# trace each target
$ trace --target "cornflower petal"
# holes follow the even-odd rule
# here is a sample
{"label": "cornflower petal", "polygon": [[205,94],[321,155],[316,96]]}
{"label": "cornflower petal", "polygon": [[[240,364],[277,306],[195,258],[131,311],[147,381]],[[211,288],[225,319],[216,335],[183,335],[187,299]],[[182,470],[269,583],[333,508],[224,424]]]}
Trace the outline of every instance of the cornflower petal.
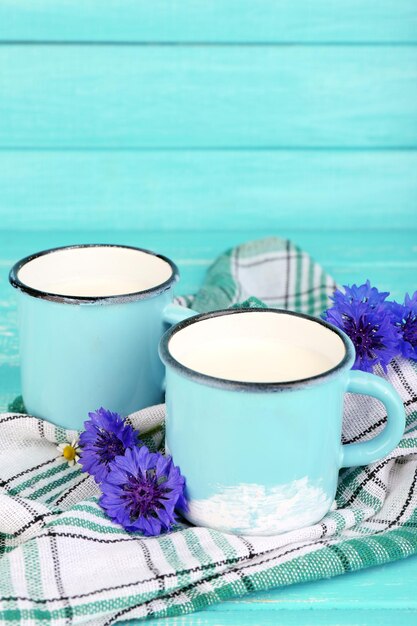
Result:
{"label": "cornflower petal", "polygon": [[179,503],[182,509],[186,509],[185,491],[185,479],[181,474],[179,468],[174,465],[171,457],[165,457],[158,453],[151,453],[144,444],[139,448],[135,447],[127,449],[124,456],[117,456],[109,467],[109,472],[101,484],[102,495],[100,499],[100,504],[112,520],[116,521],[129,531],[138,531],[147,536],[154,536],[170,530],[176,521],[175,509]]}
{"label": "cornflower petal", "polygon": [[80,436],[79,443],[81,450],[80,461],[83,471],[90,473],[94,478],[97,483],[101,483],[108,474],[110,465],[116,457],[125,454],[126,450],[138,444],[139,442],[137,432],[129,425],[125,421],[119,414],[101,408],[96,411],[89,413],[89,419],[84,423],[85,429]]}
{"label": "cornflower petal", "polygon": [[380,364],[385,371],[388,364],[398,353],[398,331],[393,324],[390,311],[390,306],[386,299],[389,294],[388,292],[380,292],[375,288],[371,286],[369,280],[362,285],[344,286],[344,292],[336,290],[332,298],[333,305],[323,314],[323,318],[342,330],[349,336],[355,346],[356,356],[353,369],[360,369],[371,373],[375,365]]}

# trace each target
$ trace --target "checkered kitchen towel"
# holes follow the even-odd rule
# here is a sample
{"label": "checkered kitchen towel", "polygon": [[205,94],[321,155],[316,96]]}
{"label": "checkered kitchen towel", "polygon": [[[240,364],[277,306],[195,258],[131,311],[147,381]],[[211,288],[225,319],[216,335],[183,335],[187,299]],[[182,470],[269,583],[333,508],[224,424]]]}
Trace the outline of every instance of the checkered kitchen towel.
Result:
{"label": "checkered kitchen towel", "polygon": [[[146,538],[128,533],[108,520],[97,503],[97,488],[91,478],[56,458],[56,444],[72,438],[74,434],[24,414],[10,413],[2,415],[0,425],[0,620],[12,624],[75,624],[108,625],[124,619],[179,615],[203,608],[212,603],[260,590],[332,576],[402,558],[417,552],[417,364],[397,359],[388,369],[387,377],[403,398],[407,414],[406,433],[396,450],[386,458],[367,467],[344,470],[341,474],[335,505],[330,513],[317,525],[273,537],[246,537],[229,535],[209,529],[181,525],[171,533],[157,538]],[[197,310],[223,308],[254,295],[272,305],[317,314],[325,308],[334,283],[324,270],[288,241],[269,239],[243,245],[227,252],[217,260],[209,271],[205,284],[192,302]],[[360,441],[376,435],[384,426],[386,418],[381,406],[369,397],[347,396],[344,420],[343,439],[345,443]],[[163,443],[164,405],[143,410],[130,416],[130,422],[147,434],[147,443],[155,448]]]}

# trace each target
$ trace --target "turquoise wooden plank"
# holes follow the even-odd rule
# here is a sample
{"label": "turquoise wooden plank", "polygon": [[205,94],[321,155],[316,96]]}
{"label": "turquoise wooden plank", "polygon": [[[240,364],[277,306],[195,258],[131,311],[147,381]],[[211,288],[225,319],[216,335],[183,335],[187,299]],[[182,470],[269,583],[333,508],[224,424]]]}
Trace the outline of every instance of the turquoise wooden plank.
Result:
{"label": "turquoise wooden plank", "polygon": [[0,147],[89,148],[143,148],[324,147],[391,147],[411,148],[417,146],[417,46],[173,46],[3,45],[0,49]]}
{"label": "turquoise wooden plank", "polygon": [[168,0],[123,0],[108,0],[104,3],[94,0],[85,0],[81,3],[75,3],[70,0],[38,0],[35,4],[29,0],[3,0],[0,4],[0,40],[54,41],[177,42],[411,42],[417,41],[417,8],[414,0],[351,0],[344,2],[337,0],[279,0],[264,0],[257,2],[250,0]]}
{"label": "turquoise wooden plank", "polygon": [[228,231],[252,229],[254,224],[268,231],[296,228],[329,229],[339,228],[368,229],[417,228],[417,151],[300,151],[128,151],[124,152],[82,151],[41,152],[31,151],[0,151],[0,209],[3,228],[20,229],[96,229],[98,225],[103,229],[176,230],[223,229]]}
{"label": "turquoise wooden plank", "polygon": [[[390,611],[384,610],[374,610],[370,611],[364,610],[323,610],[318,613],[310,613],[304,614],[297,612],[284,612],[278,614],[272,608],[259,614],[245,613],[233,614],[225,613],[213,615],[205,612],[178,618],[169,618],[169,622],[162,620],[149,620],[149,626],[190,626],[327,626],[392,626],[396,623],[400,626],[415,626],[417,616],[413,610]],[[141,622],[133,620],[124,624],[131,626],[139,626]]]}

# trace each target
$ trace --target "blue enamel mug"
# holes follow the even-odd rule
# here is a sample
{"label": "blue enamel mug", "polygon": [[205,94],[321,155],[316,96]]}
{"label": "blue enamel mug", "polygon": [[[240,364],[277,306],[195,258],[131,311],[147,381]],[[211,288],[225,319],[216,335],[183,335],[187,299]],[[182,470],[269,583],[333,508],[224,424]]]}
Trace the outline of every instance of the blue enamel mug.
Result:
{"label": "blue enamel mug", "polygon": [[[160,342],[160,355],[166,366],[166,445],[186,479],[189,510],[185,514],[190,522],[227,532],[250,535],[270,535],[289,531],[318,522],[331,508],[335,495],[340,467],[364,465],[382,458],[398,444],[405,428],[405,414],[402,401],[392,386],[380,377],[359,371],[351,371],[355,356],[353,344],[345,334],[328,323],[309,316],[276,309],[232,309],[198,315],[178,324],[167,331]],[[365,442],[341,445],[344,392],[372,395],[384,404],[387,412],[387,425],[378,436]]]}
{"label": "blue enamel mug", "polygon": [[26,408],[29,413],[70,429],[81,429],[89,411],[102,406],[124,415],[162,401],[164,369],[158,357],[158,343],[168,324],[194,313],[172,303],[174,283],[179,279],[176,265],[168,258],[143,249],[125,246],[92,244],[51,249],[26,257],[15,264],[10,273],[10,283],[17,289],[18,297],[22,396]]}

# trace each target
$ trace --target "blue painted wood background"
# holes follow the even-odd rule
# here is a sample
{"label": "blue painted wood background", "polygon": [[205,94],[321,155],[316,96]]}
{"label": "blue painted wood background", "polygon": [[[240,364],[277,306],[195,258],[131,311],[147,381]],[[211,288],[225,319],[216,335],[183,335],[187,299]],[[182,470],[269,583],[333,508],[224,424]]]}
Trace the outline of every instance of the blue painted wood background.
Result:
{"label": "blue painted wood background", "polygon": [[[172,256],[179,264],[183,279],[178,291],[189,292],[197,289],[211,260],[225,248],[250,238],[274,234],[288,236],[307,250],[341,283],[369,279],[398,298],[417,287],[417,0],[93,0],[0,0],[0,410],[19,392],[16,309],[7,282],[8,267],[18,258],[40,248],[86,241],[111,241],[153,248]],[[413,559],[374,571],[253,597],[242,603],[227,603],[194,617],[178,620],[182,624],[367,624],[392,624],[393,611],[397,624],[416,624],[417,564]]]}
{"label": "blue painted wood background", "polygon": [[417,227],[416,214],[417,181],[417,6],[415,0],[161,0],[54,1],[0,1],[0,209],[5,229],[96,228],[153,230],[250,229],[262,227],[279,232],[286,228],[367,230]]}

